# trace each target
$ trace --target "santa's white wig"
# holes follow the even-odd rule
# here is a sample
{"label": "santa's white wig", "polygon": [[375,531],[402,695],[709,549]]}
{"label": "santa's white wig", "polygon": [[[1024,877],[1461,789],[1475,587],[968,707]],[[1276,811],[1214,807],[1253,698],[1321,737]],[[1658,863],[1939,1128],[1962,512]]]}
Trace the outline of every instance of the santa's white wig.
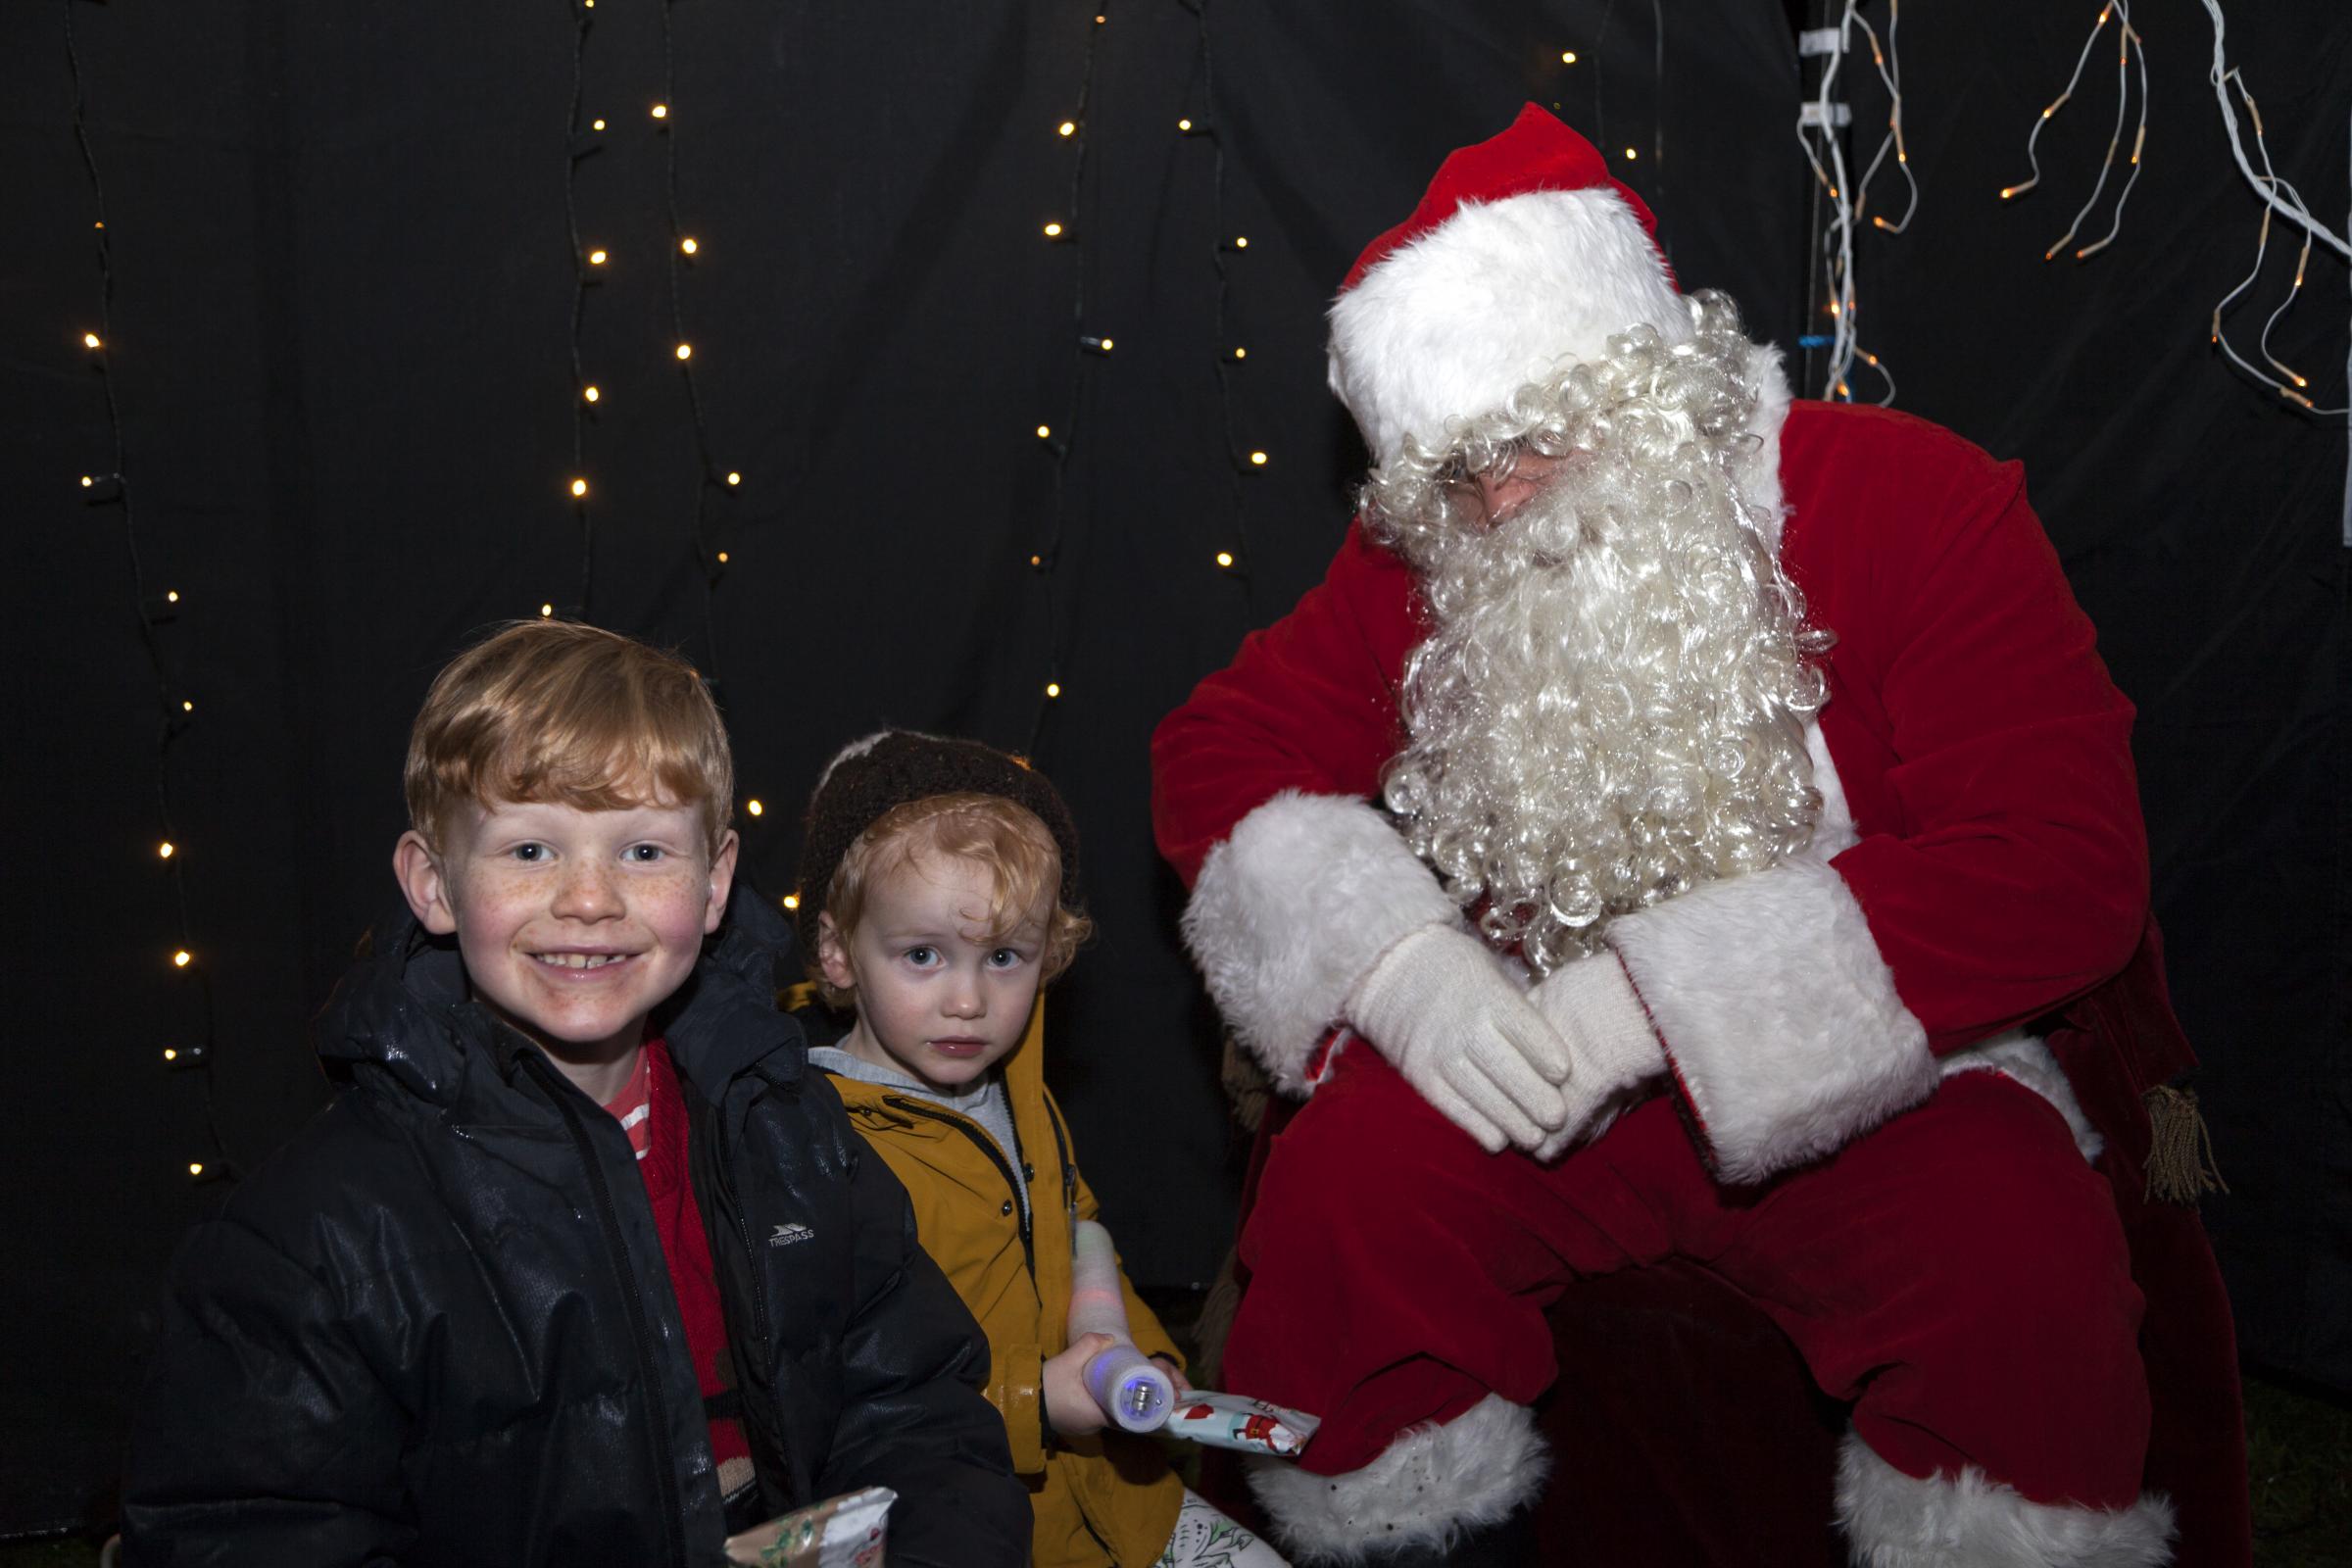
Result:
{"label": "santa's white wig", "polygon": [[[1704,291],[1690,297],[1690,335],[1671,343],[1649,324],[1626,331],[1547,380],[1523,387],[1500,410],[1447,425],[1444,452],[1412,438],[1368,480],[1362,498],[1368,528],[1416,567],[1433,630],[1407,662],[1403,707],[1410,742],[1387,770],[1386,797],[1411,843],[1496,944],[1517,946],[1540,972],[1595,948],[1608,917],[1667,899],[1702,881],[1764,868],[1809,843],[1819,809],[1803,729],[1825,695],[1814,658],[1830,639],[1806,629],[1802,597],[1778,564],[1778,512],[1753,504],[1738,481],[1756,445],[1757,358],[1728,298]],[[1558,461],[1530,501],[1490,523],[1474,480],[1504,475],[1527,453]]]}

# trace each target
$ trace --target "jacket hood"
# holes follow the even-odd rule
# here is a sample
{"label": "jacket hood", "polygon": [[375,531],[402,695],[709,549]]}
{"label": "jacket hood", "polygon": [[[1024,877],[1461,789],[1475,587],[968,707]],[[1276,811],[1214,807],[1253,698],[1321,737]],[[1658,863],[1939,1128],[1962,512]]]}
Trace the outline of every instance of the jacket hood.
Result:
{"label": "jacket hood", "polygon": [[[361,1067],[382,1070],[418,1098],[444,1106],[458,1103],[473,1064],[488,1062],[503,1080],[514,1076],[520,1054],[537,1048],[470,996],[455,939],[431,936],[404,908],[372,927],[318,1018],[317,1049],[329,1077],[346,1081]],[[782,1081],[798,1079],[806,1055],[799,1024],[775,1008],[775,979],[798,971],[797,947],[790,926],[746,878],[738,874],[720,929],[705,941],[703,953],[685,985],[656,1011],[648,1032],[663,1037],[679,1073],[710,1097],[754,1064]]]}

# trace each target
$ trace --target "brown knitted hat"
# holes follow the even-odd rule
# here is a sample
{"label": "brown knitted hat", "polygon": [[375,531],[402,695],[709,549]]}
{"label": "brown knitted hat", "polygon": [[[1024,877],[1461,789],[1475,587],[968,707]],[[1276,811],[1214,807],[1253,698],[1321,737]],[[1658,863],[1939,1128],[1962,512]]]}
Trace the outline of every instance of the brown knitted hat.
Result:
{"label": "brown knitted hat", "polygon": [[835,756],[820,777],[808,808],[799,871],[796,928],[806,954],[817,952],[817,921],[833,877],[851,847],[877,818],[900,805],[936,796],[965,793],[999,796],[1022,807],[1039,818],[1056,843],[1060,860],[1059,902],[1071,909],[1079,906],[1078,838],[1066,807],[1050,781],[1023,761],[980,743],[888,729],[852,743]]}

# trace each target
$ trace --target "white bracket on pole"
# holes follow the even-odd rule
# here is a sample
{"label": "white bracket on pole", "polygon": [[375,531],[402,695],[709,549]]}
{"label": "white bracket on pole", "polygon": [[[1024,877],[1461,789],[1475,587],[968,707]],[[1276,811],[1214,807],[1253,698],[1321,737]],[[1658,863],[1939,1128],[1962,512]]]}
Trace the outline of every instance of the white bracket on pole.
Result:
{"label": "white bracket on pole", "polygon": [[[1799,126],[1820,126],[1824,124],[1824,106],[1817,100],[1807,100],[1800,104]],[[1838,102],[1828,106],[1829,114],[1828,123],[1835,127],[1846,127],[1851,122],[1850,106],[1843,102]]]}
{"label": "white bracket on pole", "polygon": [[1841,28],[1834,26],[1801,30],[1796,36],[1799,58],[1842,53]]}

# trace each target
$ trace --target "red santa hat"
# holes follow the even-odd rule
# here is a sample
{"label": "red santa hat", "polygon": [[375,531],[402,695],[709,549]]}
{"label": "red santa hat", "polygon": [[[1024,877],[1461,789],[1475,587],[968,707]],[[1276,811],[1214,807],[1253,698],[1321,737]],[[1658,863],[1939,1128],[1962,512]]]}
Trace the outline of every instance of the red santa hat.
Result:
{"label": "red santa hat", "polygon": [[1500,410],[1521,386],[1550,378],[1569,363],[1600,356],[1610,336],[1644,323],[1672,343],[1690,338],[1690,318],[1654,238],[1655,220],[1640,197],[1610,174],[1601,153],[1555,118],[1529,103],[1506,131],[1447,156],[1411,217],[1371,242],[1351,270],[1331,310],[1330,384],[1354,417],[1378,466],[1399,457],[1409,435],[1434,452],[1449,447],[1446,422]]}

